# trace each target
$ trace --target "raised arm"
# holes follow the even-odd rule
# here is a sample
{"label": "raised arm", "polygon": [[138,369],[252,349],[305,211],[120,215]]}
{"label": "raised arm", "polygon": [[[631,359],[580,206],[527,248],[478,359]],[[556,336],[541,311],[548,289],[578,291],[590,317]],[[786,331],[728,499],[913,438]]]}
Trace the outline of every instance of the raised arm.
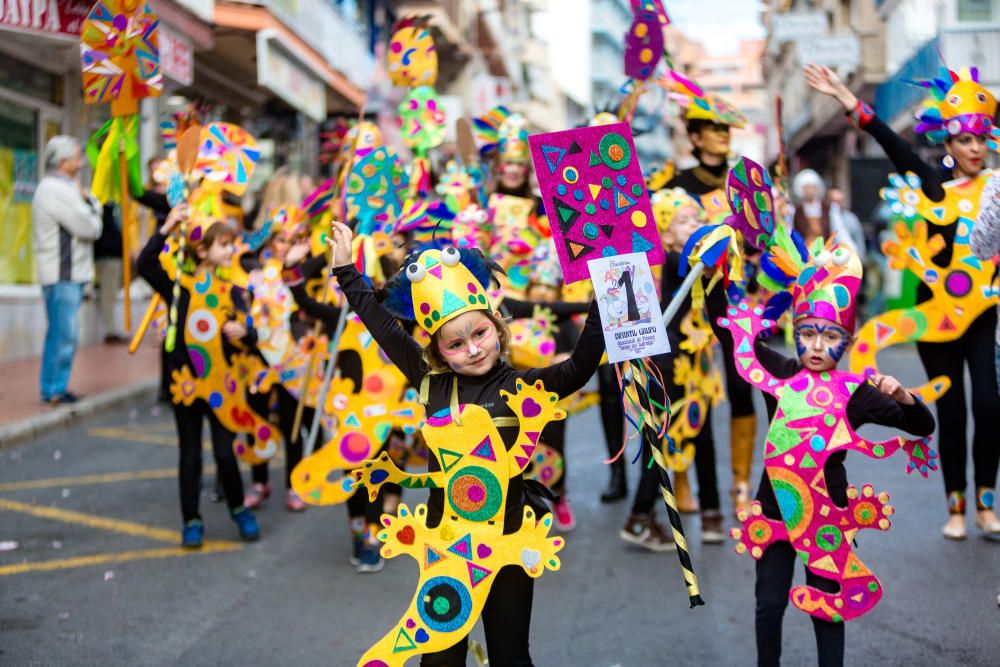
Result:
{"label": "raised arm", "polygon": [[163,267],[160,260],[160,256],[169,235],[177,226],[182,217],[188,214],[186,207],[177,207],[167,218],[163,225],[151,236],[137,258],[137,272],[164,300],[168,305],[172,303],[174,279]]}
{"label": "raised arm", "polygon": [[810,87],[820,93],[834,98],[842,105],[851,123],[856,127],[870,134],[881,146],[900,174],[912,172],[920,177],[922,190],[931,201],[938,202],[943,201],[945,195],[940,174],[935,168],[922,160],[916,153],[911,146],[876,116],[872,108],[853,94],[833,71],[826,67],[809,64],[804,71],[806,80]]}
{"label": "raised arm", "polygon": [[423,361],[423,351],[419,344],[406,332],[395,317],[379,302],[370,286],[352,263],[351,252],[351,232],[343,223],[335,222],[332,237],[334,242],[335,266],[332,272],[352,309],[362,321],[380,347],[413,386],[419,387],[422,379],[428,370]]}
{"label": "raised arm", "polygon": [[542,369],[532,369],[524,372],[523,377],[531,385],[537,380],[541,380],[547,390],[558,394],[561,399],[581,389],[596,371],[605,350],[605,344],[597,301],[593,300],[589,312],[582,334],[577,343],[570,358],[564,361]]}

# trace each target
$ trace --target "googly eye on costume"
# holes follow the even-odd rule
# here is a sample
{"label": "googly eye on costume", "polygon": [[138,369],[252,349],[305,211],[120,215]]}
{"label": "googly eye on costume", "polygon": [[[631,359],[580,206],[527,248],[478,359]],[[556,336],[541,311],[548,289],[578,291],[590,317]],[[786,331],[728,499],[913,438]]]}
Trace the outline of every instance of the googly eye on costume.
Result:
{"label": "googly eye on costume", "polygon": [[426,268],[418,263],[412,263],[406,267],[406,273],[408,280],[412,283],[420,282],[426,276]]}
{"label": "googly eye on costume", "polygon": [[441,262],[446,266],[453,267],[459,264],[461,258],[458,249],[451,247],[446,247],[441,252]]}
{"label": "googly eye on costume", "polygon": [[812,258],[813,264],[818,267],[822,267],[826,265],[830,262],[832,257],[831,253],[827,250],[823,249]]}
{"label": "googly eye on costume", "polygon": [[844,266],[850,259],[850,252],[845,248],[838,248],[833,251],[832,262],[838,266]]}
{"label": "googly eye on costume", "polygon": [[958,94],[953,94],[948,97],[948,103],[954,106],[958,106],[961,102],[961,98]]}
{"label": "googly eye on costume", "polygon": [[976,93],[977,101],[983,104],[987,103],[987,98],[986,94],[980,91]]}
{"label": "googly eye on costume", "polygon": [[475,221],[480,224],[484,224],[488,221],[489,217],[487,211],[479,210],[475,216]]}

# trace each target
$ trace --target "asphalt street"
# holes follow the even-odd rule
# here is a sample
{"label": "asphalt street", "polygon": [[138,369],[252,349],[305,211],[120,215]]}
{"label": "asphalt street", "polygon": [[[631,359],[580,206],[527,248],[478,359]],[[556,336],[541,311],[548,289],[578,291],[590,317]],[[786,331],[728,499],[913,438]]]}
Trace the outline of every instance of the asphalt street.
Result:
{"label": "asphalt street", "polygon": [[[302,515],[290,515],[276,498],[259,512],[263,535],[259,543],[242,545],[224,507],[203,499],[207,544],[200,554],[180,550],[174,426],[168,406],[138,404],[0,454],[0,663],[4,665],[350,665],[397,621],[413,592],[418,570],[412,559],[393,559],[380,574],[358,575],[349,564],[350,537],[343,507],[311,508]],[[538,666],[753,665],[753,559],[735,554],[731,545],[701,545],[697,516],[684,517],[705,607],[689,609],[675,553],[651,554],[628,547],[617,537],[629,504],[601,505],[597,497],[605,482],[603,435],[594,408],[569,421],[568,488],[580,525],[568,535],[560,572],[546,574],[537,582],[532,628],[532,654]],[[947,515],[940,472],[927,479],[905,475],[902,455],[878,462],[856,454],[847,457],[849,480],[889,491],[896,510],[890,532],[861,532],[859,555],[885,586],[885,597],[872,612],[847,627],[847,665],[1000,665],[1000,545],[977,538],[970,522],[970,540],[958,543],[942,540],[939,529]],[[784,665],[815,665],[813,634],[808,616],[791,607],[785,618]],[[885,370],[911,384],[923,378],[914,350],[900,347],[879,356]],[[729,488],[727,405],[714,412],[722,492]],[[421,503],[423,494],[409,491],[403,502]],[[754,480],[760,477],[759,454],[755,461]],[[868,436],[888,435],[873,429],[861,431]],[[629,469],[630,491],[638,475]]]}

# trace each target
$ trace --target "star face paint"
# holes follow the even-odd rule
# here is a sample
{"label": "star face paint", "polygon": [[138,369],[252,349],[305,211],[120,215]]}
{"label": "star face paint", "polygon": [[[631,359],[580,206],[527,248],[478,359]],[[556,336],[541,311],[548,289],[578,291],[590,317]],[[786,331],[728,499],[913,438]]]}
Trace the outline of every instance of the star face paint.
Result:
{"label": "star face paint", "polygon": [[471,311],[442,326],[438,342],[438,348],[451,369],[458,373],[468,375],[482,375],[492,369],[500,354],[500,343],[495,324],[479,311]]}
{"label": "star face paint", "polygon": [[797,353],[803,365],[810,370],[818,372],[834,369],[849,348],[852,338],[848,332],[841,326],[827,320],[819,318],[805,318],[795,323],[794,337]]}

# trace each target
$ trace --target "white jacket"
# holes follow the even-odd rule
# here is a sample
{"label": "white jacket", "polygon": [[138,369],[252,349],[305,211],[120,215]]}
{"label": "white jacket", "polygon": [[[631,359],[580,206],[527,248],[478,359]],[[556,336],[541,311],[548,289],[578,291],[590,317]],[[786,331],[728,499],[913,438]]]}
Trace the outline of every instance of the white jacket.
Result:
{"label": "white jacket", "polygon": [[86,283],[92,281],[94,276],[93,243],[100,235],[102,230],[101,206],[94,197],[83,198],[75,181],[59,174],[50,172],[43,177],[37,186],[32,203],[33,248],[38,282],[44,286],[62,282]]}

